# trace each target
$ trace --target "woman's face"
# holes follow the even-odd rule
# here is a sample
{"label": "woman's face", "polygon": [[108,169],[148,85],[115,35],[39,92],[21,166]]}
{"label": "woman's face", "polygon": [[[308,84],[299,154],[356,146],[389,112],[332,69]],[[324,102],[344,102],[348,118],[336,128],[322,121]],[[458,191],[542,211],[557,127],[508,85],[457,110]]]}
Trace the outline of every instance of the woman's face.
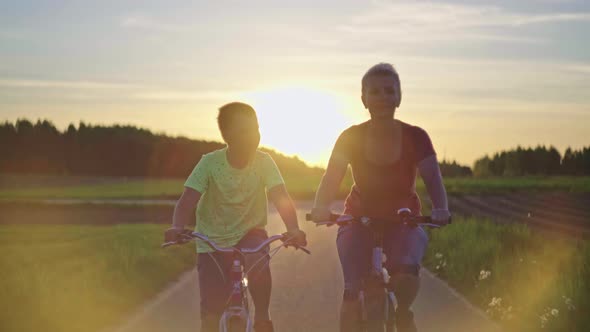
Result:
{"label": "woman's face", "polygon": [[362,95],[362,100],[365,107],[369,110],[372,119],[392,118],[395,110],[399,103],[400,93],[396,79],[390,75],[384,76],[378,75],[368,77]]}

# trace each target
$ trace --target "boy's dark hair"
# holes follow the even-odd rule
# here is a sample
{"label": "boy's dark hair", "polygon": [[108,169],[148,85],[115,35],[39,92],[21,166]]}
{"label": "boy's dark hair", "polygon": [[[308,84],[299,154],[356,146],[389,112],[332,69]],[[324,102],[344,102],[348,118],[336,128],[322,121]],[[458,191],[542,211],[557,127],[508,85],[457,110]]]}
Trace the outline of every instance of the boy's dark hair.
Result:
{"label": "boy's dark hair", "polygon": [[231,122],[236,114],[243,114],[249,116],[256,117],[256,113],[254,109],[250,105],[240,102],[234,102],[226,104],[220,107],[217,119],[219,128],[222,136],[225,141],[225,133],[227,129],[231,124]]}

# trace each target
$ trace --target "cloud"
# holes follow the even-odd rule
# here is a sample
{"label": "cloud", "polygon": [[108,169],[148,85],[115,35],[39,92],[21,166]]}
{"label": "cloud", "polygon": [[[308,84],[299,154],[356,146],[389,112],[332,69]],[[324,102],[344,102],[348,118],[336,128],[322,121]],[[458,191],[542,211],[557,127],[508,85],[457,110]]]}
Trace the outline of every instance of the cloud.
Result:
{"label": "cloud", "polygon": [[495,6],[471,5],[465,5],[442,3],[420,2],[377,2],[375,7],[368,11],[353,18],[352,22],[356,25],[371,25],[383,23],[393,23],[405,25],[419,25],[445,27],[475,27],[502,26],[506,27],[555,22],[584,21],[590,21],[590,12],[573,13],[527,14],[509,12],[500,7]]}
{"label": "cloud", "polygon": [[167,23],[155,20],[155,19],[147,15],[143,14],[135,14],[133,15],[129,15],[123,18],[120,23],[122,27],[140,29],[157,31],[164,32],[181,32],[190,30],[190,26],[178,24]]}
{"label": "cloud", "polygon": [[547,41],[541,38],[525,36],[519,36],[512,32],[508,34],[505,29],[515,29],[521,26],[568,22],[590,22],[590,12],[570,13],[530,14],[511,12],[497,6],[477,5],[468,5],[425,2],[376,2],[372,8],[351,18],[351,22],[337,28],[354,36],[367,38],[384,37],[397,42],[418,43],[426,41],[455,41],[459,40],[528,43],[542,43]]}
{"label": "cloud", "polygon": [[0,86],[15,88],[58,88],[81,89],[122,89],[139,88],[139,85],[123,83],[104,82],[84,81],[70,81],[52,80],[8,79],[0,79]]}
{"label": "cloud", "polygon": [[581,74],[586,74],[590,75],[590,64],[565,64],[561,66],[563,70],[574,72]]}
{"label": "cloud", "polygon": [[0,39],[11,40],[23,39],[21,38],[23,37],[19,34],[13,31],[0,30]]}
{"label": "cloud", "polygon": [[590,21],[590,13],[556,13],[558,14],[546,15],[518,15],[511,18],[510,24],[514,26],[534,24],[548,23],[563,22],[586,21]]}
{"label": "cloud", "polygon": [[69,92],[60,96],[65,99],[77,99],[82,100],[87,99],[104,98],[104,91],[109,91],[108,95],[112,97],[114,92],[117,98],[136,100],[163,101],[171,102],[178,101],[192,101],[230,99],[234,99],[244,95],[246,91],[228,90],[208,90],[196,89],[192,90],[180,89],[172,89],[164,87],[148,86],[136,84],[109,82],[81,81],[48,80],[22,79],[4,79],[0,78],[0,87],[23,89],[25,91],[33,89],[62,89],[80,91],[84,92]]}
{"label": "cloud", "polygon": [[199,90],[195,89],[194,91],[170,90],[154,90],[141,92],[131,95],[131,98],[156,101],[195,101],[208,100],[233,99],[238,98],[245,93],[242,91],[227,91],[205,90]]}

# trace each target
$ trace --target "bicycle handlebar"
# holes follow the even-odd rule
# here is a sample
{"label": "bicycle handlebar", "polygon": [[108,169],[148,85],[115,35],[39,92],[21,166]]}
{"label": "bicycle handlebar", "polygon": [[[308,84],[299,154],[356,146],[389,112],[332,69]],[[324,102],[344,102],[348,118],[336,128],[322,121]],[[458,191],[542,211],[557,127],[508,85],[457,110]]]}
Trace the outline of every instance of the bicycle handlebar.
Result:
{"label": "bicycle handlebar", "polygon": [[[315,222],[317,226],[324,225],[332,225],[336,224],[341,225],[356,222],[366,225],[377,222],[384,223],[400,223],[406,225],[426,226],[429,227],[438,228],[444,225],[433,222],[430,216],[414,216],[402,214],[395,215],[385,218],[371,218],[362,216],[360,217],[356,217],[344,214],[330,214],[330,220]],[[306,221],[313,221],[311,214],[307,213],[306,216]],[[449,219],[447,224],[451,224],[451,219]]]}
{"label": "bicycle handlebar", "polygon": [[[262,251],[265,247],[278,240],[283,240],[285,237],[282,235],[275,235],[270,237],[261,243],[258,247],[254,248],[220,247],[206,236],[200,233],[196,232],[192,232],[188,233],[183,233],[179,234],[182,238],[178,241],[165,242],[160,246],[163,248],[174,245],[183,244],[192,240],[199,240],[204,242],[210,247],[214,250],[220,252],[229,252],[227,253],[239,252],[243,254],[253,254]],[[296,249],[300,249],[306,253],[311,255],[311,252],[306,248],[302,246],[297,246],[287,243],[286,246],[293,245]]]}

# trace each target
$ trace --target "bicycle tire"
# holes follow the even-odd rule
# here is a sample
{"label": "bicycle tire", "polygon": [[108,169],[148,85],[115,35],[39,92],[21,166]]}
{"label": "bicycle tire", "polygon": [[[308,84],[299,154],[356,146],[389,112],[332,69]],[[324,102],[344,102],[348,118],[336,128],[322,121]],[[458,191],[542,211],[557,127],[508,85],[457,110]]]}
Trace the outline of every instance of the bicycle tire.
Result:
{"label": "bicycle tire", "polygon": [[387,290],[387,294],[386,305],[387,314],[385,322],[385,331],[388,332],[396,332],[395,321],[395,315],[396,299],[394,294],[393,291]]}
{"label": "bicycle tire", "polygon": [[230,317],[228,321],[228,332],[248,332],[247,320],[244,320],[242,317],[236,316],[232,317]]}
{"label": "bicycle tire", "polygon": [[372,282],[365,283],[363,300],[364,304],[362,310],[364,311],[362,315],[363,319],[362,325],[364,331],[384,331],[386,321],[385,320],[386,315],[385,308],[386,310],[388,300],[387,291],[376,279]]}
{"label": "bicycle tire", "polygon": [[239,315],[232,315],[226,312],[222,316],[220,320],[219,328],[219,332],[252,332],[252,323],[248,316],[245,318]]}

